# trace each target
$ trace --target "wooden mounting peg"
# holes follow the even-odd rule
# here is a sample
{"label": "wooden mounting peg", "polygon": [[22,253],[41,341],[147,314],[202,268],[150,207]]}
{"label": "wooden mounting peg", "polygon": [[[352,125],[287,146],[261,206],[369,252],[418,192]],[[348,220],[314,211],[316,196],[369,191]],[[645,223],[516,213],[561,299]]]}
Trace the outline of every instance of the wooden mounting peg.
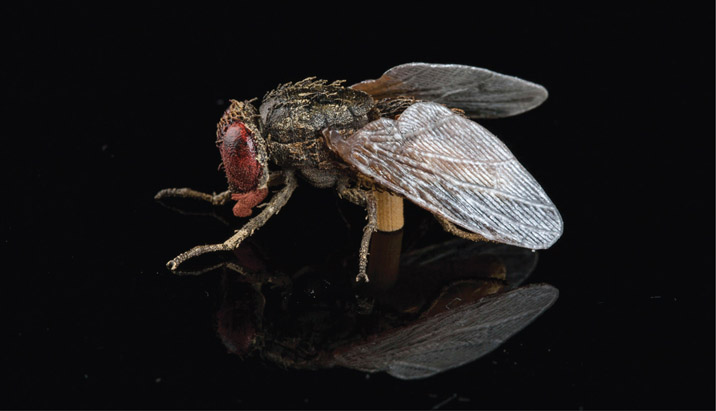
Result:
{"label": "wooden mounting peg", "polygon": [[374,292],[384,292],[392,287],[398,279],[400,258],[402,242],[402,229],[404,225],[403,208],[403,199],[399,197],[384,191],[374,191],[376,202],[376,224],[377,232],[373,234],[370,246],[370,255],[367,272],[371,282],[370,289]]}
{"label": "wooden mounting peg", "polygon": [[376,211],[377,217],[377,230],[384,232],[393,232],[402,229],[404,225],[403,208],[403,201],[402,197],[397,196],[385,191],[374,191],[377,203]]}

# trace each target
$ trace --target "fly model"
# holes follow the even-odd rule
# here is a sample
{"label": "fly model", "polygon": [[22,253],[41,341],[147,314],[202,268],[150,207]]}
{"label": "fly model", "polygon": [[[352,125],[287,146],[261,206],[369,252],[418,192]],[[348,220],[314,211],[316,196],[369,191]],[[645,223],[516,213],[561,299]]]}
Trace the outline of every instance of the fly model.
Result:
{"label": "fly model", "polygon": [[[509,117],[535,108],[547,98],[547,91],[539,85],[517,78],[470,66],[446,64],[409,63],[391,68],[376,80],[367,80],[345,88],[342,81],[329,82],[312,78],[282,85],[267,93],[257,108],[253,100],[232,102],[218,123],[216,143],[220,151],[229,189],[221,194],[211,195],[184,188],[161,190],[156,198],[177,197],[199,198],[218,205],[234,201],[233,212],[237,217],[250,217],[254,207],[263,203],[263,209],[224,243],[197,246],[168,262],[168,269],[176,270],[183,261],[209,252],[234,250],[284,206],[297,186],[299,177],[316,187],[336,189],[340,197],[366,208],[368,220],[361,242],[358,279],[368,280],[366,273],[368,248],[371,235],[376,229],[376,193],[386,193],[407,199],[433,214],[448,232],[464,238],[497,242],[533,249],[548,249],[561,235],[564,226],[559,212],[539,184],[500,140],[472,119]],[[266,201],[269,186],[277,183],[284,186]]]}

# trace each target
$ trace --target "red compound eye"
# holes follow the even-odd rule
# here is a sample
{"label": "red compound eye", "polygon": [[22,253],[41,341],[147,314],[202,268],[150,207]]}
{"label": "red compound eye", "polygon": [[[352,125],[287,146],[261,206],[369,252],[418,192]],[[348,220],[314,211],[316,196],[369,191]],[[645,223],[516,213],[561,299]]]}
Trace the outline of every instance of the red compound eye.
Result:
{"label": "red compound eye", "polygon": [[241,122],[235,122],[227,127],[221,138],[220,146],[219,146],[229,185],[232,191],[240,193],[245,193],[256,189],[263,172],[262,167],[258,159],[256,147],[251,131]]}

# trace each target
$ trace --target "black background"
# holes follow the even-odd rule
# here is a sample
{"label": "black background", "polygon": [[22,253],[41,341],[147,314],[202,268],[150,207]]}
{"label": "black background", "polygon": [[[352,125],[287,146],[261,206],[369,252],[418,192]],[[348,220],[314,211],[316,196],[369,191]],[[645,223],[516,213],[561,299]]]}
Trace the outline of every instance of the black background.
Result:
{"label": "black background", "polygon": [[[31,3],[2,11],[4,107],[2,160],[4,188],[0,246],[4,263],[2,295],[5,335],[1,352],[3,376],[1,408],[433,408],[714,408],[714,5],[637,3],[547,4],[503,2],[460,6],[452,3],[358,4],[257,5],[238,1],[222,7],[184,6],[149,2],[137,8],[109,8],[78,4],[55,6]],[[213,142],[216,123],[230,98],[260,97],[278,84],[311,76],[355,82],[376,77],[391,66],[412,61],[467,64],[487,68],[545,85],[551,96],[541,107],[521,116],[482,123],[503,140],[546,190],[565,219],[564,237],[543,253],[531,281],[551,283],[561,290],[560,299],[545,315],[486,358],[427,380],[409,382],[342,369],[314,372],[285,370],[228,355],[213,330],[217,277],[177,278],[165,271],[165,261],[195,244],[222,241],[232,230],[209,218],[181,216],[157,205],[152,197],[160,188],[187,186],[206,191],[223,191],[225,182]],[[333,193],[301,186],[286,208],[256,235],[281,238],[297,250],[320,254],[305,237],[341,224],[338,212],[353,213]]]}

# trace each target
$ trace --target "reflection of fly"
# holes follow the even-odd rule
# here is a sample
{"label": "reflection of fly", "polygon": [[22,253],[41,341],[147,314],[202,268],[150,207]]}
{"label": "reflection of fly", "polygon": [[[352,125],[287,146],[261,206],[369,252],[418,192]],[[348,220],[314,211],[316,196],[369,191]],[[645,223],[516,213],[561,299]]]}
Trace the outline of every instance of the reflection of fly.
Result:
{"label": "reflection of fly", "polygon": [[401,379],[425,378],[471,362],[491,352],[546,311],[559,298],[557,289],[547,284],[534,284],[518,287],[531,273],[537,263],[537,254],[527,249],[498,244],[481,244],[455,239],[403,254],[398,281],[388,289],[371,293],[374,302],[372,311],[364,310],[355,289],[343,273],[343,264],[327,264],[288,269],[283,264],[280,272],[245,244],[238,249],[235,258],[225,263],[222,278],[222,303],[217,315],[218,333],[228,350],[242,357],[258,354],[262,358],[286,367],[315,370],[340,366],[371,373],[384,372]]}
{"label": "reflection of fly", "polygon": [[[235,216],[246,217],[267,197],[269,185],[283,180],[284,187],[270,198],[262,210],[224,243],[196,247],[178,256],[167,264],[172,271],[185,260],[212,251],[233,250],[286,204],[297,184],[296,173],[320,189],[334,187],[341,197],[366,208],[369,220],[361,243],[359,278],[368,279],[365,273],[370,236],[376,228],[376,203],[373,190],[386,191],[408,199],[434,214],[446,230],[461,237],[493,241],[535,249],[549,248],[562,234],[562,220],[556,208],[537,182],[519,163],[503,143],[488,131],[468,118],[495,118],[515,115],[534,108],[546,99],[548,93],[541,86],[516,78],[469,66],[410,63],[392,68],[377,80],[368,80],[349,87],[312,78],[282,85],[267,94],[257,111],[251,101],[233,101],[218,124],[217,141],[230,190],[213,196],[186,189],[167,189],[157,193],[157,198],[178,197],[200,198],[219,205],[234,200]],[[269,172],[269,163],[278,166],[279,170]]]}

